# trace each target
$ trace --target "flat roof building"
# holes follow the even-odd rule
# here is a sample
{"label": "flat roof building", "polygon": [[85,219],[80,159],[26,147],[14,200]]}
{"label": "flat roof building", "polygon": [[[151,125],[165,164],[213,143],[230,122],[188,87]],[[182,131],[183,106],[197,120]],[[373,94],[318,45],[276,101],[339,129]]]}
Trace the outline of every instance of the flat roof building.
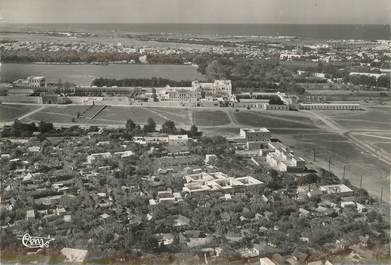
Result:
{"label": "flat roof building", "polygon": [[186,182],[183,188],[183,192],[187,192],[192,193],[206,191],[220,191],[229,190],[237,188],[244,188],[263,184],[264,183],[250,176],[237,178],[229,177],[225,174],[221,172],[216,172],[212,173],[200,172],[202,173],[193,174],[185,176],[184,178]]}
{"label": "flat roof building", "polygon": [[337,103],[336,103],[300,103],[299,106],[300,109],[309,110],[360,110],[360,104]]}
{"label": "flat roof building", "polygon": [[320,189],[323,193],[324,192],[328,194],[343,193],[351,193],[354,191],[345,185],[343,184],[336,184],[334,185],[329,185],[321,186]]}
{"label": "flat roof building", "polygon": [[84,262],[87,256],[88,252],[87,250],[79,249],[68,248],[64,248],[61,250],[61,254],[63,254],[66,258],[66,260],[67,262],[82,263]]}
{"label": "flat roof building", "polygon": [[168,101],[186,103],[196,103],[200,100],[201,96],[201,95],[200,91],[192,87],[172,87],[168,86],[163,89],[160,89],[157,93],[157,97],[158,97],[160,101]]}
{"label": "flat roof building", "polygon": [[26,219],[34,219],[35,217],[35,211],[32,209],[28,210],[26,212]]}
{"label": "flat roof building", "polygon": [[245,139],[250,142],[254,141],[258,142],[257,141],[267,142],[270,141],[271,135],[271,133],[268,129],[264,128],[241,128],[240,131],[240,137]]}
{"label": "flat roof building", "polygon": [[187,135],[168,135],[168,144],[171,145],[185,144],[187,143],[189,139]]}

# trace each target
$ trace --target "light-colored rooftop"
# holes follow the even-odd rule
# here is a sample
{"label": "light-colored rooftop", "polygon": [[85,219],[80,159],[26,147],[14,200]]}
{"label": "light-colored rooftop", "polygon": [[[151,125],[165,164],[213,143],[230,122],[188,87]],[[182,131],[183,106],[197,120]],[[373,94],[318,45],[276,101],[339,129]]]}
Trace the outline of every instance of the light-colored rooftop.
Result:
{"label": "light-colored rooftop", "polygon": [[328,193],[328,194],[337,193],[345,193],[354,191],[345,185],[343,184],[336,184],[334,185],[329,185],[321,186],[320,189],[322,191],[324,191]]}
{"label": "light-colored rooftop", "polygon": [[29,78],[32,78],[30,79],[36,80],[40,80],[45,79],[45,76],[33,76]]}
{"label": "light-colored rooftop", "polygon": [[270,132],[267,128],[261,127],[263,128],[242,128],[243,131],[250,132]]}
{"label": "light-colored rooftop", "polygon": [[225,190],[240,187],[250,186],[263,184],[264,183],[250,176],[237,178],[229,177],[225,174],[221,172],[209,173],[202,172],[197,174],[188,175],[184,177],[187,183],[184,184],[183,191],[192,192],[208,191],[219,190]]}
{"label": "light-colored rooftop", "polygon": [[65,256],[67,261],[70,262],[77,262],[81,263],[84,262],[84,261],[87,256],[88,252],[87,250],[79,249],[67,248],[63,248],[61,251],[61,253]]}
{"label": "light-colored rooftop", "polygon": [[171,140],[188,140],[188,136],[186,135],[168,135],[168,139]]}

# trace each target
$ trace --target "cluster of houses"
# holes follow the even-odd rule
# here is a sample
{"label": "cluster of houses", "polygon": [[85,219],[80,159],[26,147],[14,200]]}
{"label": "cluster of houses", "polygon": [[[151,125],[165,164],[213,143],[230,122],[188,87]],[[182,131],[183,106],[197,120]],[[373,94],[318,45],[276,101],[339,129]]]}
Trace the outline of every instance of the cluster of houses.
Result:
{"label": "cluster of houses", "polygon": [[[13,227],[17,228],[23,223],[43,220],[58,227],[58,234],[66,236],[67,227],[75,221],[74,213],[60,203],[68,198],[89,197],[97,216],[97,223],[109,223],[114,220],[126,225],[131,225],[152,222],[165,228],[153,235],[160,247],[167,247],[178,244],[183,244],[190,249],[198,247],[206,260],[219,259],[223,249],[219,247],[207,247],[211,245],[218,246],[217,234],[205,233],[192,227],[192,216],[185,213],[172,215],[162,218],[157,218],[154,211],[165,205],[171,207],[185,203],[188,196],[208,196],[218,193],[218,200],[226,203],[240,201],[246,197],[246,192],[264,187],[264,183],[253,176],[237,177],[222,173],[212,162],[219,157],[215,154],[209,154],[201,159],[188,151],[187,142],[192,140],[186,136],[177,135],[151,134],[147,136],[130,140],[108,141],[99,133],[89,133],[89,135],[69,141],[62,139],[48,139],[52,144],[49,149],[43,148],[41,144],[33,139],[11,139],[14,149],[21,150],[23,155],[16,157],[9,149],[1,148],[1,160],[14,165],[9,173],[12,178],[5,180],[4,191],[0,207],[6,211],[14,211],[17,206],[16,191],[22,189],[24,195],[32,196],[34,203],[22,210],[26,213],[17,220],[6,219],[1,229]],[[299,215],[308,218],[323,218],[348,211],[357,212],[357,220],[362,220],[370,205],[355,200],[353,189],[344,184],[327,184],[312,183],[296,186],[290,198],[300,204]],[[241,128],[239,137],[230,140],[236,145],[239,155],[261,158],[271,168],[297,176],[309,174],[306,170],[305,161],[292,153],[289,149],[273,139],[270,131],[265,128]],[[134,144],[149,145],[150,150],[162,148],[169,153],[153,156],[157,163],[153,164],[155,176],[143,176],[139,184],[133,183],[119,187],[114,187],[100,183],[116,174],[119,169],[110,167],[110,161],[126,161],[127,157],[135,156]],[[235,254],[244,259],[256,259],[262,264],[280,265],[285,264],[307,264],[309,260],[301,259],[300,255],[263,257],[265,246],[253,246],[255,247],[235,249]],[[71,150],[84,153],[83,159],[73,171],[78,173],[76,177],[52,162]],[[128,199],[144,201],[147,211],[137,214],[126,204],[121,205],[121,201],[115,195],[123,191]],[[273,213],[267,210],[258,212],[253,216],[246,216],[241,213],[236,217],[243,225],[253,223],[253,220],[268,220]],[[80,262],[86,259],[87,250],[66,248],[61,251],[69,261]],[[284,193],[275,191],[269,194],[265,193],[259,199],[261,204],[266,206]],[[246,229],[242,228],[237,231],[230,231],[224,235],[228,241],[246,237]],[[275,224],[271,227],[265,224],[258,229],[262,234],[281,229]],[[46,163],[51,163],[55,170],[48,174],[40,168]],[[46,162],[33,160],[42,150],[48,157]],[[230,222],[234,217],[223,211],[220,216],[224,222]],[[315,207],[305,204],[308,200],[315,197],[320,198]],[[162,184],[164,179],[174,177],[176,183]],[[308,244],[311,240],[305,236],[301,236],[299,241]],[[270,241],[266,247],[274,247]],[[332,200],[336,195],[340,200]],[[84,195],[78,194],[85,189]],[[39,209],[31,205],[40,205]]]}
{"label": "cluster of houses", "polygon": [[[81,146],[81,141],[92,141],[95,136],[91,134],[73,141],[68,141],[61,137],[50,140],[53,144],[44,156],[49,155],[47,161],[40,160],[33,162],[35,157],[42,151],[41,144],[37,139],[10,139],[12,148],[22,151],[23,155],[16,158],[11,149],[7,149],[2,142],[1,157],[2,162],[12,165],[9,175],[4,181],[5,188],[0,201],[0,210],[5,212],[7,216],[1,226],[1,230],[12,228],[18,229],[28,222],[40,222],[44,220],[49,224],[55,224],[57,228],[57,235],[66,236],[67,227],[74,221],[73,212],[62,204],[63,200],[79,198],[81,189],[85,190],[92,202],[94,211],[98,214],[98,221],[102,223],[113,220],[131,224],[140,222],[144,219],[149,220],[153,218],[151,213],[141,217],[127,208],[119,210],[117,200],[113,192],[113,187],[102,186],[99,182],[102,177],[106,179],[114,176],[118,170],[114,170],[104,161],[113,160],[120,161],[134,155],[134,151],[128,149],[135,144],[130,141],[122,141],[120,145],[107,141],[99,141],[91,145]],[[76,152],[81,152],[85,154],[85,160],[76,168],[64,170],[60,157],[66,153],[70,155],[69,150]],[[162,203],[178,202],[182,201],[182,192],[162,191],[157,193],[156,200],[152,199],[149,200],[151,206]],[[21,215],[14,220],[7,213],[17,210],[18,200],[16,193],[19,188],[23,190],[23,194],[27,199],[31,196],[32,200]],[[81,249],[65,248],[60,251],[69,262],[83,262],[87,255],[87,250]],[[145,199],[151,198],[150,191],[140,189],[140,185],[132,185],[122,186],[121,190],[133,198],[139,197]],[[189,227],[189,218],[182,216],[170,216],[163,221],[170,220],[173,229],[180,227]],[[187,142],[188,139],[184,140],[184,136],[165,136],[165,140],[158,142],[168,147]],[[164,245],[171,244],[166,234],[155,234],[159,243]],[[164,175],[171,171],[168,169],[159,169],[157,173]],[[50,166],[50,173],[43,169],[47,166]],[[97,149],[105,152],[90,152]],[[155,140],[149,143],[157,143]],[[60,161],[56,164],[52,161]]]}
{"label": "cluster of houses", "polygon": [[282,61],[296,61],[319,62],[324,62],[328,63],[335,62],[346,62],[346,61],[358,63],[365,65],[369,64],[367,62],[369,58],[375,62],[380,62],[383,55],[388,53],[386,49],[390,47],[390,41],[385,41],[379,40],[376,42],[372,42],[361,40],[333,40],[323,44],[304,45],[301,47],[296,47],[288,49],[280,49],[279,58]]}

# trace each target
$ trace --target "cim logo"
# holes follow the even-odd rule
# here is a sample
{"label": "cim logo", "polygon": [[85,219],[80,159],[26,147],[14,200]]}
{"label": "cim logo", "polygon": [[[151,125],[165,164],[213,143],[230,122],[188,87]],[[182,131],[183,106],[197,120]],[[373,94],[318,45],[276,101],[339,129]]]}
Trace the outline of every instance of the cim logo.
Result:
{"label": "cim logo", "polygon": [[22,236],[18,236],[18,239],[21,239],[24,246],[28,248],[48,248],[50,243],[50,242],[55,240],[54,238],[50,238],[50,235],[48,238],[42,237],[37,237],[31,236],[27,233]]}

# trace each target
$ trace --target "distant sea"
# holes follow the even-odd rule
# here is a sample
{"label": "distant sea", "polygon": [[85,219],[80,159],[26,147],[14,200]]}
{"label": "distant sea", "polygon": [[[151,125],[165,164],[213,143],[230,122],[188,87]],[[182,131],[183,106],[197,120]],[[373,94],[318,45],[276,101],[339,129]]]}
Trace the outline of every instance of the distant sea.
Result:
{"label": "distant sea", "polygon": [[324,39],[334,39],[338,40],[342,39],[355,40],[386,40],[390,39],[390,25],[320,25],[308,24],[304,25],[300,24],[28,24],[0,24],[0,31],[23,31],[46,32],[50,31],[73,32],[108,33],[181,33],[209,35],[251,36],[294,36],[306,39],[315,39],[319,40]]}

